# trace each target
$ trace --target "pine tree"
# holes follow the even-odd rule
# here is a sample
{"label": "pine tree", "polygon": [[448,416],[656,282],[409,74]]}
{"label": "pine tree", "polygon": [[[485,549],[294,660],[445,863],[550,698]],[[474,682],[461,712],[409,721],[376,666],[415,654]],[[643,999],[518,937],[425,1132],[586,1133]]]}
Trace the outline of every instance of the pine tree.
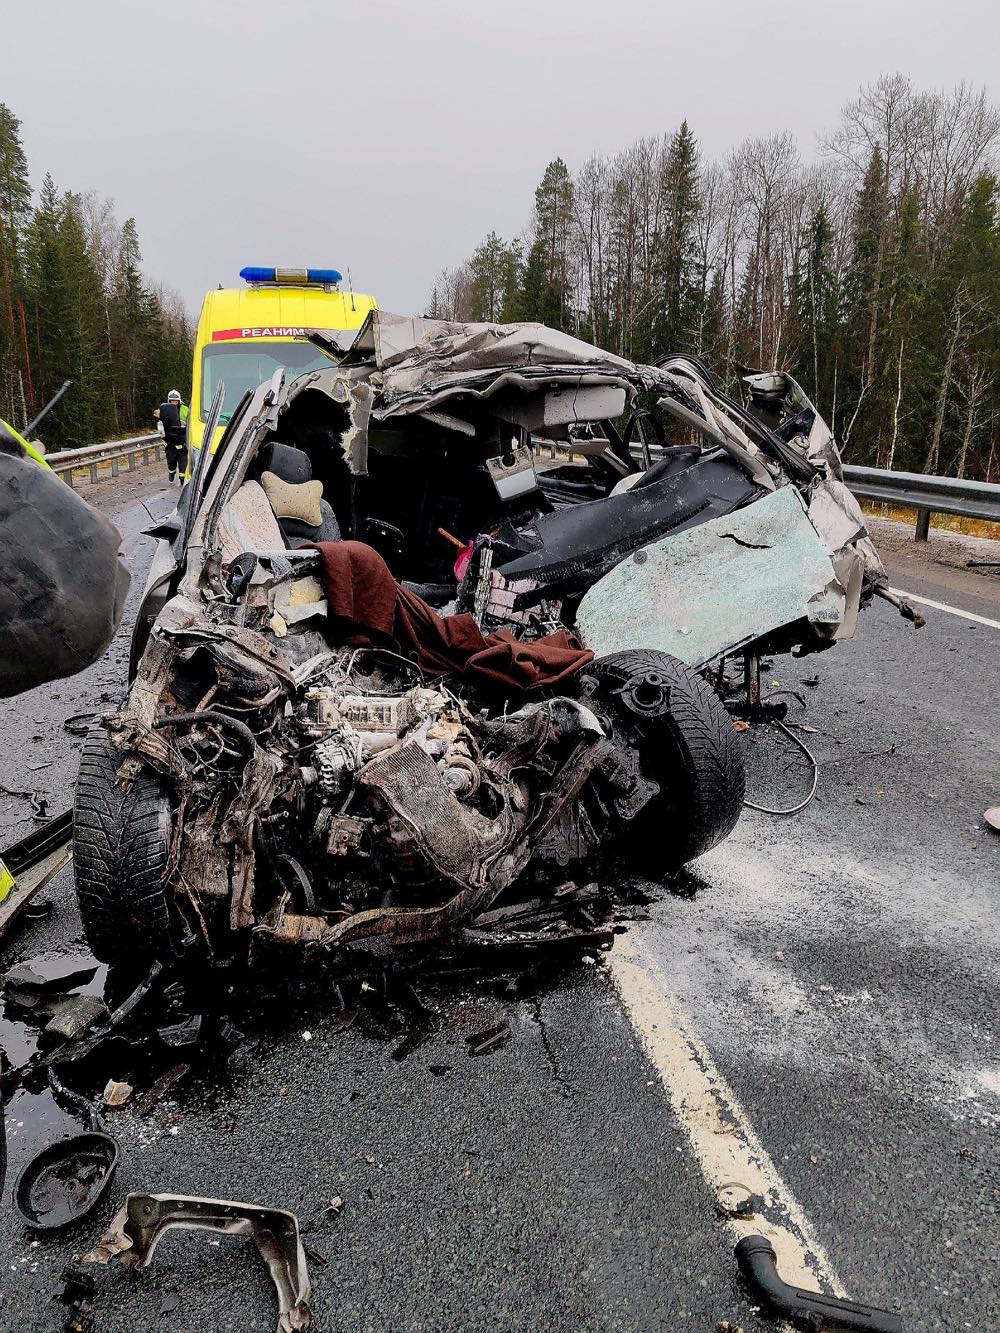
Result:
{"label": "pine tree", "polygon": [[875,347],[882,294],[884,250],[888,221],[888,182],[880,148],[876,145],[872,152],[862,187],[858,195],[854,211],[852,257],[845,283],[846,315],[859,369],[863,379],[871,380],[875,364]]}
{"label": "pine tree", "polygon": [[839,329],[839,293],[832,260],[834,230],[825,202],[821,201],[809,220],[801,251],[797,256],[791,283],[792,302],[803,351],[800,359],[805,368],[802,382],[820,411],[832,398],[831,378]]}
{"label": "pine tree", "polygon": [[523,319],[543,322],[557,328],[570,329],[575,321],[572,299],[572,269],[570,242],[573,202],[573,185],[565,161],[556,157],[547,167],[535,194],[535,212],[532,241],[522,275],[519,305]]}
{"label": "pine tree", "polygon": [[666,223],[657,247],[657,265],[661,298],[652,320],[652,344],[647,353],[662,353],[686,346],[689,335],[696,322],[698,291],[695,284],[696,256],[695,228],[699,206],[699,171],[697,143],[685,119],[671,140],[665,164],[663,187],[666,198]]}
{"label": "pine tree", "polygon": [[20,141],[20,122],[7,106],[0,102],[0,369],[0,417],[22,420],[36,406],[24,300],[24,239],[31,212],[31,192],[25,155]]}
{"label": "pine tree", "polygon": [[515,318],[520,299],[519,286],[521,261],[519,241],[508,245],[495,231],[491,231],[474,253],[469,265],[472,279],[472,319],[499,323]]}
{"label": "pine tree", "polygon": [[145,414],[158,389],[151,381],[151,352],[156,320],[152,299],[143,282],[140,268],[141,258],[137,227],[134,219],[130,218],[122,225],[114,268],[114,288],[110,304],[111,344],[119,420],[135,423]]}
{"label": "pine tree", "polygon": [[28,235],[29,274],[43,399],[51,396],[65,379],[73,380],[73,388],[46,419],[45,438],[50,447],[76,447],[106,438],[114,422],[111,400],[110,357],[102,328],[103,294],[99,276],[91,258],[77,200],[71,194],[60,197],[50,175],[46,175]]}
{"label": "pine tree", "polygon": [[975,382],[984,377],[991,382],[997,366],[995,330],[1000,311],[1000,236],[997,224],[997,179],[986,171],[972,183],[949,244],[945,247],[925,303],[924,341],[934,349],[931,363],[937,367],[933,397],[933,408],[923,461],[923,470],[936,473],[942,470],[948,410],[960,371]]}

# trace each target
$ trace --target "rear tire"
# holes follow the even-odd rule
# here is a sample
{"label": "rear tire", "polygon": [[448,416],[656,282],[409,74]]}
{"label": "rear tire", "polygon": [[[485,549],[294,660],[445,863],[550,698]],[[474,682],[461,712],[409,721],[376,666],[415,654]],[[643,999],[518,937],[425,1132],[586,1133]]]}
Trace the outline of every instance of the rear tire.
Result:
{"label": "rear tire", "polygon": [[660,793],[638,817],[646,850],[662,866],[676,868],[707,851],[728,836],[739,819],[745,795],[745,769],[732,719],[718,696],[697,672],[666,653],[646,649],[625,651],[595,661],[589,670],[599,677],[603,694],[611,700],[636,677],[655,672],[670,703],[659,713],[642,717],[620,699],[620,710],[641,733],[640,751],[644,771],[660,784]]}
{"label": "rear tire", "polygon": [[137,777],[126,792],[116,786],[116,774],[124,756],[100,733],[91,733],[82,749],[74,806],[73,857],[79,908],[87,943],[99,961],[131,969],[145,968],[158,959],[167,960],[172,953],[171,924],[165,884],[170,831],[170,802],[161,777],[147,771]]}

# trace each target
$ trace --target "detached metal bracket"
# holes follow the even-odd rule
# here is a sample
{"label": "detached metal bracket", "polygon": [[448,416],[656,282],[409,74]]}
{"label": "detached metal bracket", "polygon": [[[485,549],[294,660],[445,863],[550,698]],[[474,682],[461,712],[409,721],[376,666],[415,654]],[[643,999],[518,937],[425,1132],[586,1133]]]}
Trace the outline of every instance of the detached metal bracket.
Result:
{"label": "detached metal bracket", "polygon": [[904,1326],[899,1315],[867,1305],[792,1286],[783,1281],[777,1271],[775,1250],[763,1235],[751,1235],[740,1240],[734,1249],[738,1266],[753,1296],[774,1314],[807,1322],[812,1328],[823,1329],[829,1323],[840,1329],[867,1330],[871,1333],[903,1333]]}
{"label": "detached metal bracket", "polygon": [[197,1229],[222,1234],[251,1236],[254,1240],[277,1288],[279,1303],[278,1333],[293,1333],[308,1326],[311,1316],[309,1305],[311,1290],[297,1219],[293,1212],[241,1202],[165,1194],[128,1194],[124,1205],[113,1219],[106,1234],[83,1261],[107,1264],[116,1255],[127,1267],[148,1267],[162,1234],[172,1228]]}

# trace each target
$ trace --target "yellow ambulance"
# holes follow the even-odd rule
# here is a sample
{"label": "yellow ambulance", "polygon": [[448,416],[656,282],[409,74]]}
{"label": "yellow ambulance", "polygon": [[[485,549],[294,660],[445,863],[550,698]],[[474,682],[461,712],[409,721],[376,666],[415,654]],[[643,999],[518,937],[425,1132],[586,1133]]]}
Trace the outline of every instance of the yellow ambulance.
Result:
{"label": "yellow ambulance", "polygon": [[330,363],[330,358],[307,338],[314,331],[341,336],[346,345],[377,303],[373,297],[339,289],[343,277],[336,269],[312,269],[245,267],[240,272],[246,287],[209,291],[204,298],[195,340],[188,434],[189,448],[196,449],[202,446],[207,414],[220,379],[225,383],[225,399],[213,449],[245,392],[269,379],[278,367],[285,367],[289,379]]}

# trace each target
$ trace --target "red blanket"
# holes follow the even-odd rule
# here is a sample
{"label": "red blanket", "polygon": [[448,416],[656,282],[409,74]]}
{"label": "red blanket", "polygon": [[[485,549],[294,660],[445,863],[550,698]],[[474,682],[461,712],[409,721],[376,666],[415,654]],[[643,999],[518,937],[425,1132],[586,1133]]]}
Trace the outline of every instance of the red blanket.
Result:
{"label": "red blanket", "polygon": [[529,642],[521,642],[507,630],[484,635],[470,613],[442,617],[420,597],[398,584],[379,553],[363,542],[343,541],[316,544],[321,556],[321,577],[332,618],[341,621],[348,643],[365,646],[391,646],[412,657],[429,674],[458,673],[522,691],[558,683],[592,660],[593,654],[566,630]]}

